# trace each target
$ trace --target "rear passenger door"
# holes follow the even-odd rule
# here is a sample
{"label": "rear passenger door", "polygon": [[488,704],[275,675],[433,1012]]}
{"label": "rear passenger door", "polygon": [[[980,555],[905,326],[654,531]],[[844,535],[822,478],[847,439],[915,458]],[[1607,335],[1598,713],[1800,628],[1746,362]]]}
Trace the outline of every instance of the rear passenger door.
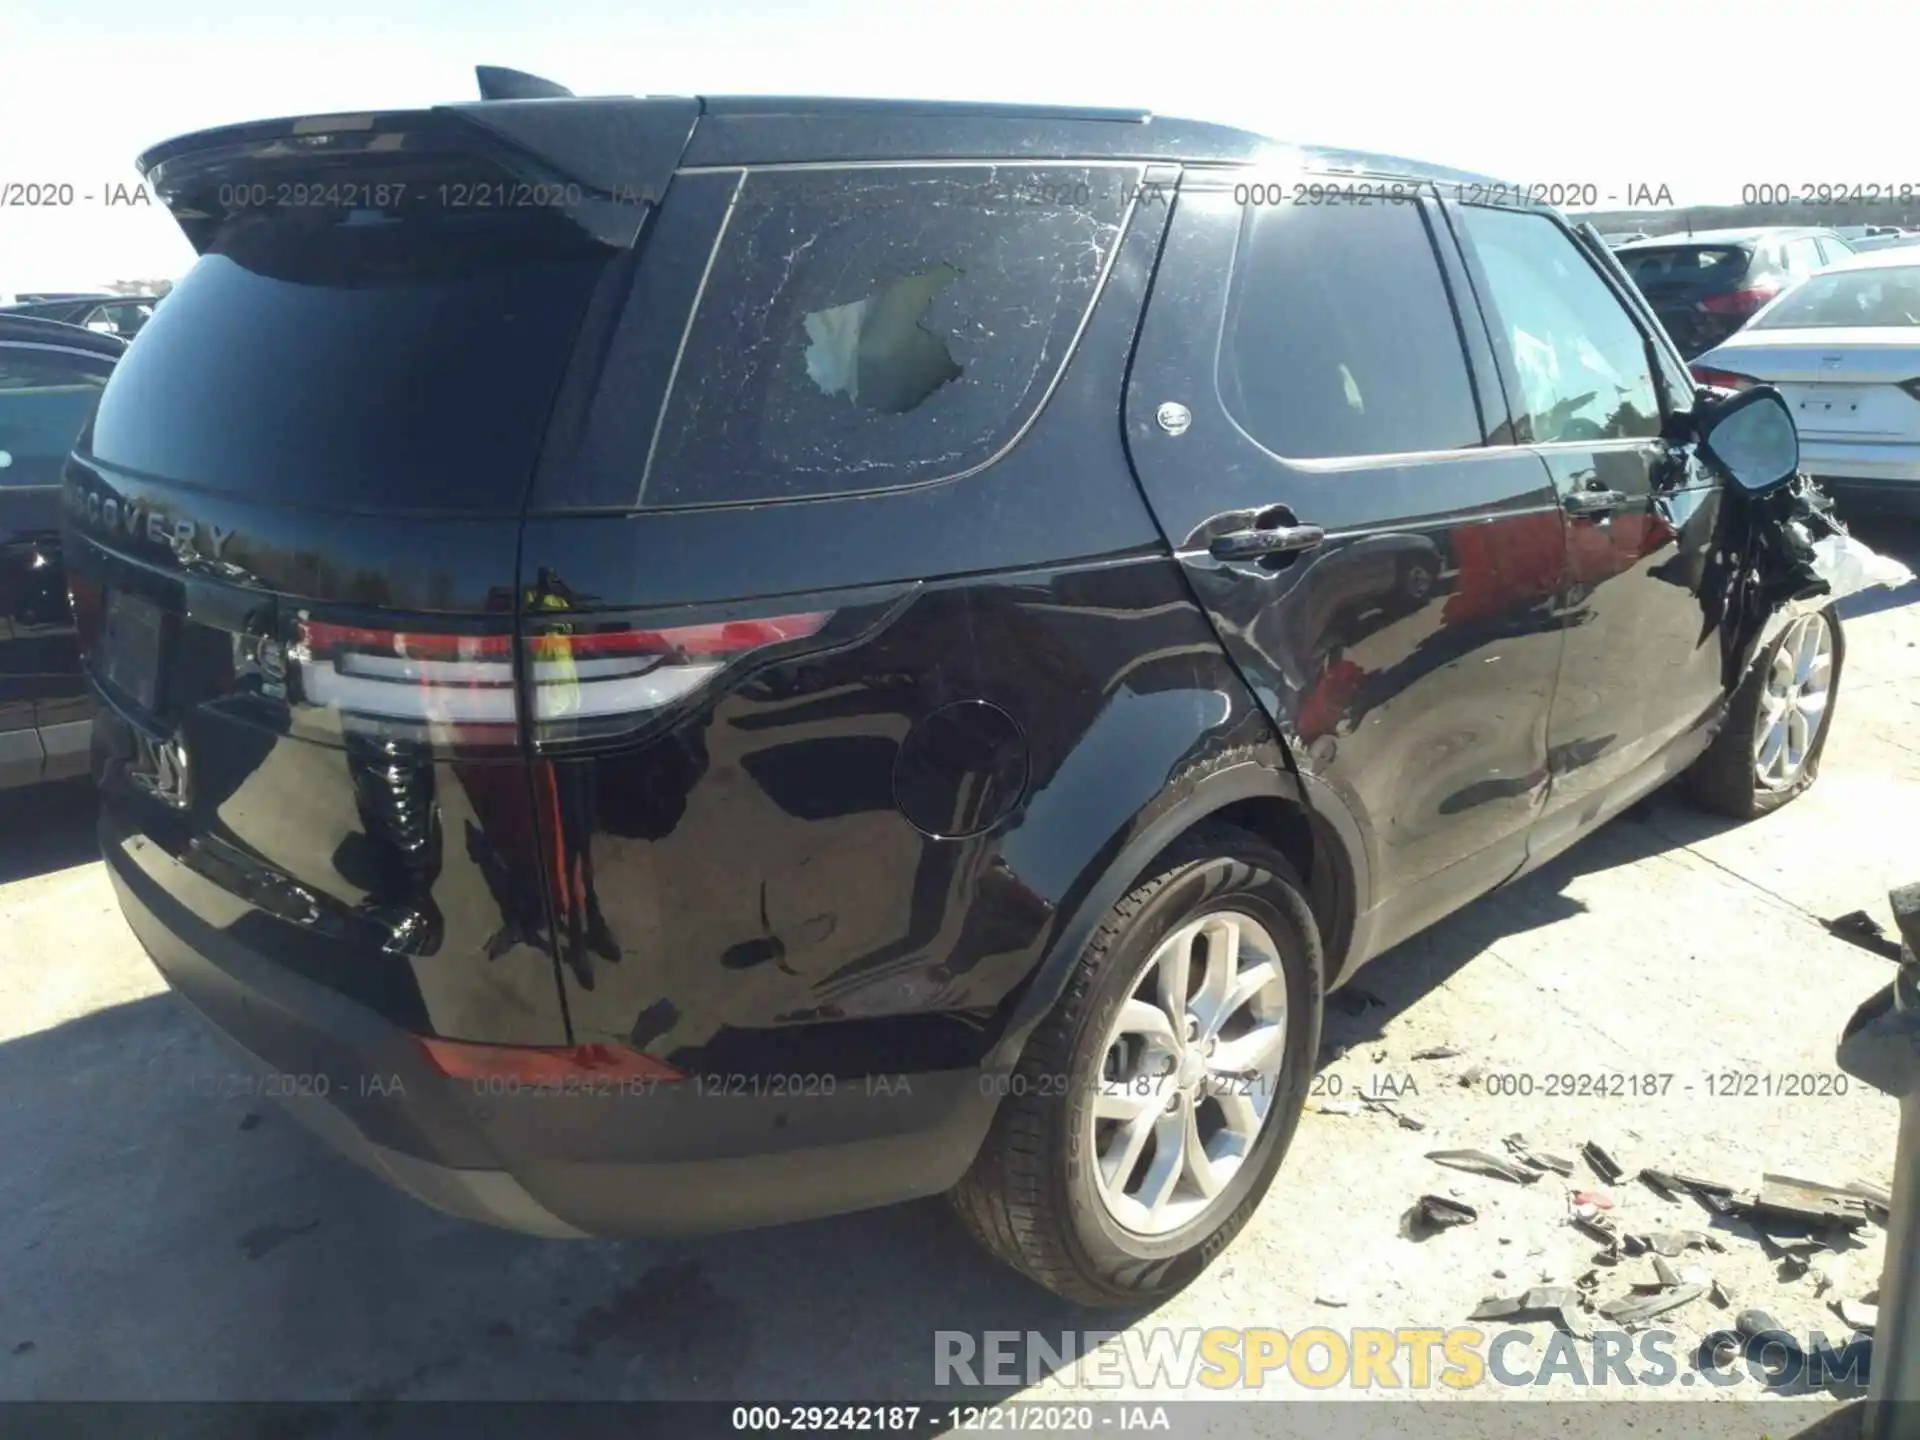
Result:
{"label": "rear passenger door", "polygon": [[1183,179],[1138,347],[1127,400],[1126,435],[1146,496],[1228,649],[1285,736],[1301,770],[1332,787],[1368,834],[1374,869],[1374,948],[1383,947],[1512,871],[1545,790],[1545,726],[1561,643],[1553,596],[1564,558],[1561,516],[1541,457],[1503,442],[1505,414],[1485,333],[1431,189],[1406,183],[1190,170]]}
{"label": "rear passenger door", "polygon": [[1707,719],[1722,696],[1722,649],[1711,607],[1711,561],[1719,518],[1720,486],[1687,446],[1670,443],[1672,407],[1691,405],[1691,385],[1678,365],[1635,319],[1625,287],[1603,272],[1558,217],[1539,211],[1467,204],[1449,207],[1485,311],[1512,408],[1517,437],[1547,464],[1567,523],[1568,569],[1563,594],[1567,636],[1547,734],[1552,790],[1532,847],[1538,852],[1601,820],[1644,788],[1667,746]]}

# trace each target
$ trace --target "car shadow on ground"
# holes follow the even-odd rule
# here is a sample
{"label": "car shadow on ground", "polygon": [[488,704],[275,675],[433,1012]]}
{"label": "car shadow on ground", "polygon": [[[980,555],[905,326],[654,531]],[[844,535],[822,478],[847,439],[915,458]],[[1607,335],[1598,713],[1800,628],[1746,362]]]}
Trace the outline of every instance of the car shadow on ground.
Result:
{"label": "car shadow on ground", "polygon": [[[109,1008],[0,1047],[0,1153],[33,1158],[0,1177],[0,1252],[12,1257],[0,1354],[0,1398],[594,1399],[945,1400],[982,1405],[1020,1386],[936,1387],[940,1332],[1037,1331],[1056,1347],[1063,1332],[1126,1328],[1146,1311],[1091,1312],[1057,1299],[984,1257],[939,1200],[745,1234],[656,1242],[555,1242],[522,1237],[435,1213],[338,1157],[254,1091],[176,998],[162,994]],[[1585,868],[1618,865],[1679,843],[1655,825],[1622,821],[1493,898],[1472,905],[1368,967],[1356,983],[1378,999],[1355,1016],[1329,1015],[1329,1035],[1344,1044],[1365,1038],[1507,934],[1545,924],[1577,907],[1564,887]]]}
{"label": "car shadow on ground", "polygon": [[1382,1038],[1389,1024],[1445,983],[1455,973],[1505,939],[1585,913],[1586,905],[1568,893],[1572,881],[1583,874],[1620,867],[1686,846],[1737,826],[1740,822],[1699,811],[1669,789],[1648,796],[1542,867],[1468,904],[1431,927],[1373,959],[1343,989],[1329,998],[1321,1059],[1326,1063],[1339,1052]]}
{"label": "car shadow on ground", "polygon": [[0,792],[0,884],[47,874],[99,859],[95,790],[90,781],[84,778]]}
{"label": "car shadow on ground", "polygon": [[9,1257],[0,1336],[0,1399],[234,1399],[292,1401],[439,1399],[923,1400],[943,1392],[953,1403],[988,1404],[1017,1385],[935,1386],[936,1330],[1062,1333],[1125,1328],[1140,1311],[1089,1312],[1053,1297],[983,1257],[937,1199],[846,1217],[727,1236],[653,1242],[542,1241],[445,1216],[387,1187],[310,1136],[239,1073],[180,1000],[165,993],[114,1006],[0,1046],[0,1151],[13,1158],[0,1176],[0,1253]]}

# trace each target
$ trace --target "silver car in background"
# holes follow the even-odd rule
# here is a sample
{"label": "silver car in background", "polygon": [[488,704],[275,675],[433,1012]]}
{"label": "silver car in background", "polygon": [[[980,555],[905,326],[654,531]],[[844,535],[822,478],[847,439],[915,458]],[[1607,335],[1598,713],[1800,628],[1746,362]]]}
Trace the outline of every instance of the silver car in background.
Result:
{"label": "silver car in background", "polygon": [[1802,466],[1837,498],[1842,518],[1870,512],[1920,517],[1920,249],[1902,247],[1861,253],[1803,280],[1761,309],[1744,327],[1690,363],[1697,380],[1734,389],[1761,382],[1778,386],[1792,409],[1800,433]]}

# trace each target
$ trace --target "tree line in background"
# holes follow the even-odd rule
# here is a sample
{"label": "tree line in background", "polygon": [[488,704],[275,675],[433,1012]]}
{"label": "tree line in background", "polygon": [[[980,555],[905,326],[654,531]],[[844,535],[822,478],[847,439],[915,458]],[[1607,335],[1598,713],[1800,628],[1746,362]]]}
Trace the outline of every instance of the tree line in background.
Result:
{"label": "tree line in background", "polygon": [[174,282],[170,279],[158,279],[156,280],[119,280],[108,283],[104,289],[115,294],[165,296],[173,287]]}

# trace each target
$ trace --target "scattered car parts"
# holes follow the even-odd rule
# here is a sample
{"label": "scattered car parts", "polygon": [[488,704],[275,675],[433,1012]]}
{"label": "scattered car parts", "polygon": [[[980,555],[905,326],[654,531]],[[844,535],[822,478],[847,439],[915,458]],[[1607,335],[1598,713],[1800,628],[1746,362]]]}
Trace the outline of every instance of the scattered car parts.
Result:
{"label": "scattered car parts", "polygon": [[1426,1158],[1442,1165],[1472,1173],[1508,1180],[1518,1184],[1529,1185],[1539,1179],[1541,1172],[1516,1166],[1486,1151],[1477,1149],[1458,1149],[1429,1152]]}

